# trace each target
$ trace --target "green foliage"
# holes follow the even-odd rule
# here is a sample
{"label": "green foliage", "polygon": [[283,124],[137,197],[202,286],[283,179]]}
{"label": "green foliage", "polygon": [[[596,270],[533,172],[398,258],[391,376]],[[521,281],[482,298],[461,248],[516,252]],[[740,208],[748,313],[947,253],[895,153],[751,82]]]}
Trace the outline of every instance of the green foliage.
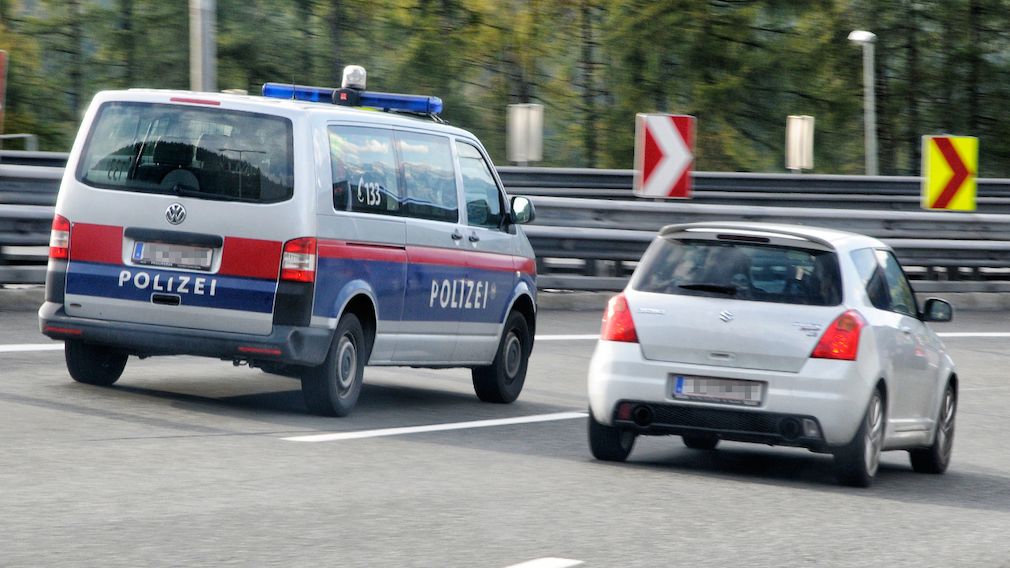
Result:
{"label": "green foliage", "polygon": [[[1001,106],[1010,94],[1010,14],[999,0],[477,0],[217,0],[218,87],[258,91],[264,81],[336,85],[344,64],[359,64],[368,68],[370,89],[439,95],[445,102],[444,118],[479,135],[498,163],[504,163],[506,105],[531,102],[545,105],[544,165],[629,168],[633,158],[635,114],[648,111],[696,115],[696,169],[724,171],[783,171],[785,116],[805,113],[816,117],[816,173],[861,173],[863,168],[862,60],[860,48],[845,39],[852,29],[871,29],[879,36],[875,69],[881,171],[886,174],[917,174],[921,135],[945,132],[980,137],[982,176],[1010,177],[1010,123],[1002,121]],[[189,83],[188,4],[155,0],[0,0],[0,48],[10,53],[5,131],[37,133],[44,149],[67,151],[86,103],[98,90],[133,87],[186,89]]]}

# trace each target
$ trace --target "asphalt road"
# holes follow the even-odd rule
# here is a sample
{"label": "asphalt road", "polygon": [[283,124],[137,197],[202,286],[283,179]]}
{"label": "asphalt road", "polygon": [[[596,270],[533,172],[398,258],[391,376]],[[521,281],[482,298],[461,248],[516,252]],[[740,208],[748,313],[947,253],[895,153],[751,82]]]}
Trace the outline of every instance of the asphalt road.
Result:
{"label": "asphalt road", "polygon": [[[598,332],[597,312],[542,312],[526,389],[517,404],[485,405],[474,398],[467,371],[369,368],[359,406],[349,418],[328,419],[307,415],[296,382],[214,360],[178,357],[131,361],[115,388],[95,388],[71,382],[59,350],[11,351],[10,345],[44,343],[31,313],[0,313],[0,566],[399,566],[499,568],[552,557],[530,565],[542,568],[647,566],[1010,566],[1010,452],[1005,441],[1010,427],[1010,337],[953,337],[945,340],[959,366],[961,394],[953,463],[946,476],[913,474],[904,452],[886,453],[875,485],[867,490],[836,486],[829,457],[798,450],[724,442],[716,452],[689,451],[677,438],[641,438],[628,464],[599,463],[589,457],[583,417],[536,422],[373,437],[372,430],[586,411],[585,376],[593,340],[550,337]],[[1007,313],[963,313],[938,328],[944,332],[1010,332]],[[297,443],[285,437],[361,431],[366,438]]]}

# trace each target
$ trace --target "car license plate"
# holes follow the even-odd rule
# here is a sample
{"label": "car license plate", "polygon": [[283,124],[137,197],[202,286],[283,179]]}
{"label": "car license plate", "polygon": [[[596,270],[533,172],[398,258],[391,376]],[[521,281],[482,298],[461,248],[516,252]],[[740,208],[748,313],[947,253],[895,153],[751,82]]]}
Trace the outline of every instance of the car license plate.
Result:
{"label": "car license plate", "polygon": [[759,406],[763,399],[764,383],[755,381],[688,376],[682,375],[671,375],[673,386],[672,396],[678,399],[717,403],[751,406]]}
{"label": "car license plate", "polygon": [[210,270],[213,256],[213,248],[153,242],[135,242],[132,258],[134,263],[146,265],[197,270]]}

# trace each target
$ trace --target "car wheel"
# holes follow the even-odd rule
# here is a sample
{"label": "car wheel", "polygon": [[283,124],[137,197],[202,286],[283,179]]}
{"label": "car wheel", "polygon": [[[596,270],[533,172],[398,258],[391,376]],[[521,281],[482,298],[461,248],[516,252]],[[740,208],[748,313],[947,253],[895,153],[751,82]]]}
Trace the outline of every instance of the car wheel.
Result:
{"label": "car wheel", "polygon": [[632,450],[637,435],[631,430],[623,430],[613,427],[604,425],[596,421],[591,411],[588,418],[588,433],[589,443],[592,455],[598,460],[622,462],[626,460]]}
{"label": "car wheel", "polygon": [[476,396],[484,402],[503,403],[510,403],[516,400],[522,389],[524,384],[532,342],[527,321],[521,313],[512,311],[508,318],[494,359],[491,365],[472,369],[472,380]]}
{"label": "car wheel", "polygon": [[938,415],[936,431],[933,444],[927,448],[910,450],[910,459],[913,470],[919,473],[942,474],[947,470],[950,460],[953,443],[957,402],[957,396],[953,383],[947,383],[942,404]]}
{"label": "car wheel", "polygon": [[123,373],[128,358],[127,354],[109,347],[90,344],[75,340],[67,340],[65,344],[65,358],[68,370],[73,380],[82,383],[99,386],[109,386],[115,383]]}
{"label": "car wheel", "polygon": [[354,407],[360,394],[363,382],[363,371],[371,348],[366,343],[363,330],[359,320],[354,314],[345,314],[339,321],[330,350],[322,365],[309,369],[302,378],[302,393],[307,407],[313,413],[326,416],[346,416]]}
{"label": "car wheel", "polygon": [[863,419],[852,441],[847,445],[837,450],[834,454],[836,476],[841,484],[860,487],[869,487],[877,471],[884,438],[885,418],[884,400],[880,389],[875,389],[869,403]]}
{"label": "car wheel", "polygon": [[719,439],[717,436],[702,434],[684,434],[682,438],[684,445],[691,449],[702,450],[713,450],[719,444]]}

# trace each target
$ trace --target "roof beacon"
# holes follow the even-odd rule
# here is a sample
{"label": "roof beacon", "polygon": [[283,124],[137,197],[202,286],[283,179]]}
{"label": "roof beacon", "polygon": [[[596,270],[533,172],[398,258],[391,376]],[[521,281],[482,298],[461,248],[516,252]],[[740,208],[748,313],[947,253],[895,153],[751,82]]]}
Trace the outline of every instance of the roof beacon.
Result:
{"label": "roof beacon", "polygon": [[367,73],[362,66],[351,65],[344,68],[341,88],[337,89],[277,83],[264,83],[263,88],[263,96],[267,97],[315,102],[329,102],[344,106],[368,107],[386,111],[412,113],[435,117],[442,111],[443,105],[440,97],[365,91]]}

